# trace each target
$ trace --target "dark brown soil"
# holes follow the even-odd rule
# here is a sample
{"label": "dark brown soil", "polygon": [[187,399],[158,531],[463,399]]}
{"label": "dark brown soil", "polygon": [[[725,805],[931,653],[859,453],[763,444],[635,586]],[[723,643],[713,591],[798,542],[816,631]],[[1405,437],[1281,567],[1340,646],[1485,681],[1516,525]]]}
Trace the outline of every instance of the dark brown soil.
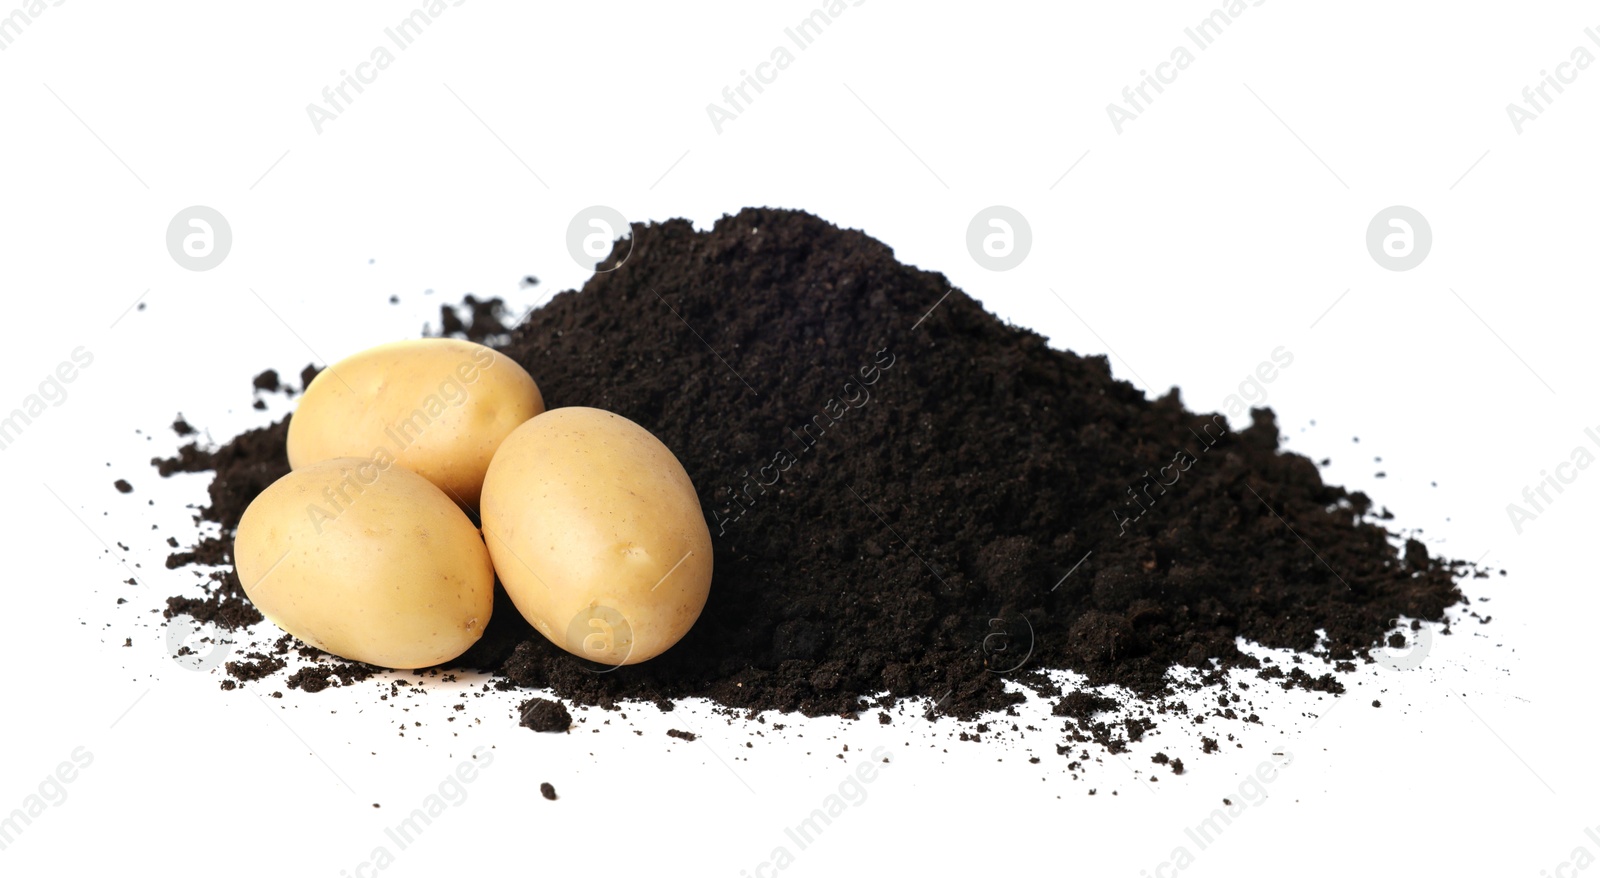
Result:
{"label": "dark brown soil", "polygon": [[321,662],[303,667],[288,676],[286,682],[289,688],[312,693],[319,692],[334,686],[347,686],[367,680],[380,670],[367,665],[339,660],[328,662]]}
{"label": "dark brown soil", "polygon": [[285,660],[260,654],[251,654],[246,656],[247,661],[231,661],[226,663],[225,667],[229,675],[240,681],[251,681],[261,679],[272,675],[286,666]]}
{"label": "dark brown soil", "polygon": [[[1399,616],[1442,621],[1468,568],[1391,535],[1365,495],[1324,484],[1313,461],[1282,450],[1272,410],[1252,410],[1245,430],[1185,408],[1175,388],[1155,400],[1113,376],[1106,358],[1052,350],[1038,334],[1003,324],[940,275],[903,265],[883,243],[799,212],[750,208],[699,233],[683,219],[645,226],[583,288],[561,293],[511,330],[495,302],[474,301],[445,328],[494,340],[535,377],[549,406],[599,406],[641,423],[676,452],[698,489],[716,548],[714,584],[703,616],[682,643],[650,662],[600,674],[535,634],[501,593],[486,636],[454,665],[493,671],[503,687],[546,687],[580,705],[702,697],[731,708],[848,715],[915,696],[929,699],[934,711],[969,718],[1016,703],[1007,678],[1054,694],[1041,669],[1078,670],[1094,685],[1119,684],[1158,704],[1174,665],[1210,672],[1260,664],[1237,648],[1236,639],[1309,653],[1306,667],[1264,669],[1277,685],[1341,692],[1327,661],[1363,660]],[[203,519],[221,524],[223,539],[199,541],[180,563],[229,563],[228,540],[249,500],[285,471],[285,419],[209,450],[191,444],[158,465],[161,473],[215,470]],[[226,627],[250,622],[231,571],[197,605],[175,598],[168,611],[207,614]],[[1085,727],[1116,702],[1086,692],[1062,697],[1055,712]],[[1147,715],[1090,733],[1101,740],[1136,740],[1148,726]],[[1224,694],[1213,712],[1252,722],[1244,705]]]}
{"label": "dark brown soil", "polygon": [[522,703],[519,707],[520,724],[537,732],[563,732],[569,730],[572,724],[572,716],[565,706],[557,702],[541,698],[533,698]]}
{"label": "dark brown soil", "polygon": [[[440,306],[440,325],[439,336],[463,338],[481,343],[485,343],[504,337],[509,328],[504,324],[503,302],[498,299],[481,300],[469,293],[464,298],[461,306],[444,305]],[[433,334],[430,326],[424,328],[424,336]]]}

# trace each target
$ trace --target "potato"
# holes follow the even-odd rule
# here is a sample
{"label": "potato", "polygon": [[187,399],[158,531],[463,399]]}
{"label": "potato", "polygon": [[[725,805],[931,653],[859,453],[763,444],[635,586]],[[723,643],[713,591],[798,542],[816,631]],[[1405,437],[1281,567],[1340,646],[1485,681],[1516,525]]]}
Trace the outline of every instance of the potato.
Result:
{"label": "potato", "polygon": [[523,616],[548,639],[572,654],[611,666],[639,663],[657,656],[681,639],[700,615],[708,596],[712,575],[712,540],[694,487],[678,459],[650,432],[617,414],[593,408],[569,407],[547,411],[516,429],[500,446],[485,477],[481,515],[486,542],[502,584]]}
{"label": "potato", "polygon": [[271,621],[308,644],[338,656],[390,668],[411,669],[435,665],[459,656],[481,637],[492,612],[494,575],[487,549],[473,524],[451,499],[426,479],[396,465],[384,469],[367,459],[337,458],[296,469],[272,484],[252,501],[240,520],[233,550],[237,572],[248,598]]}
{"label": "potato", "polygon": [[419,339],[383,344],[353,355],[322,371],[308,386],[288,428],[287,449],[291,468],[297,469],[336,457],[366,457],[385,470],[391,462],[427,478],[471,511],[477,507],[485,471],[498,445],[514,428],[545,409],[537,383],[518,364],[484,345],[453,339]]}

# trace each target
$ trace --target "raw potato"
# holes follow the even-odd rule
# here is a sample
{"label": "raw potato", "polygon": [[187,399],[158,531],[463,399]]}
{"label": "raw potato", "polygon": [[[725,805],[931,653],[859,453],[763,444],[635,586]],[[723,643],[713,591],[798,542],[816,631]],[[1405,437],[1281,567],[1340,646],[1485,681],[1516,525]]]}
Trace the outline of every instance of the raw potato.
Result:
{"label": "raw potato", "polygon": [[482,516],[486,542],[503,586],[523,616],[553,643],[576,655],[611,666],[639,663],[665,652],[689,630],[705,605],[712,577],[712,547],[709,531],[693,484],[672,452],[644,428],[616,414],[593,408],[571,407],[551,410],[522,425],[504,440],[485,477]]}
{"label": "raw potato", "polygon": [[484,475],[498,445],[512,430],[545,409],[538,385],[519,364],[483,345],[454,339],[419,339],[383,344],[353,355],[320,372],[307,388],[287,430],[287,450],[291,468],[297,469],[324,460],[341,457],[366,457],[384,468],[391,462],[426,477],[469,510],[477,507]]}
{"label": "raw potato", "polygon": [[481,637],[493,608],[493,571],[488,552],[472,523],[452,500],[425,478],[394,465],[383,471],[369,460],[342,457],[292,471],[257,496],[241,517],[234,548],[237,573],[249,599],[269,620],[306,643],[344,658],[395,669],[426,668],[457,657]]}

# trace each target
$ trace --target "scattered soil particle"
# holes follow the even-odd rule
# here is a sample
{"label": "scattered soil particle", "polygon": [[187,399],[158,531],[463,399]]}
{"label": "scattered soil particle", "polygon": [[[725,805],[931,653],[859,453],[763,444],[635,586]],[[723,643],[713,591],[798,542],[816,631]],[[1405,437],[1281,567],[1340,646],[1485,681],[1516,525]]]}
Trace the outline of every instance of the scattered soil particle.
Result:
{"label": "scattered soil particle", "polygon": [[254,661],[230,661],[225,664],[226,671],[236,679],[242,681],[249,681],[256,680],[269,676],[286,667],[286,662],[282,659],[257,654],[245,657]]}
{"label": "scattered soil particle", "polygon": [[[174,596],[167,598],[163,617],[169,619],[178,615],[186,615],[201,623],[211,623],[230,631],[246,628],[262,622],[264,618],[245,596],[234,570],[213,571],[207,578],[206,595],[201,597]],[[193,557],[197,553],[180,553],[171,557]],[[168,567],[176,567],[169,556]],[[183,563],[196,563],[191,560]]]}
{"label": "scattered soil particle", "polygon": [[335,685],[346,686],[363,681],[383,671],[364,664],[337,660],[332,662],[312,664],[300,669],[289,676],[285,682],[290,689],[298,689],[311,693],[319,692]]}
{"label": "scattered soil particle", "polygon": [[519,707],[520,724],[537,732],[564,732],[571,728],[572,722],[571,714],[563,704],[543,698],[532,698],[522,703]]}
{"label": "scattered soil particle", "polygon": [[505,316],[503,300],[497,297],[481,301],[469,293],[463,299],[462,306],[444,305],[439,308],[441,325],[438,336],[460,338],[480,343],[485,343],[498,337],[503,337],[509,330],[502,320]]}

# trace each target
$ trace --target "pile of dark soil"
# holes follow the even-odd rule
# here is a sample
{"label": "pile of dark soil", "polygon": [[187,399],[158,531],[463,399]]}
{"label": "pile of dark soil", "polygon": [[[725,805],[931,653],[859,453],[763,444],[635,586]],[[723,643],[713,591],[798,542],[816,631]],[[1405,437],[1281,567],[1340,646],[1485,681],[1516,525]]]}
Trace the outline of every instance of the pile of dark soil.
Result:
{"label": "pile of dark soil", "polygon": [[[502,594],[485,638],[453,665],[494,671],[504,687],[545,687],[579,705],[700,696],[732,708],[847,715],[915,696],[936,701],[936,710],[968,719],[1016,703],[1006,678],[1054,693],[1041,669],[1069,669],[1159,700],[1176,665],[1217,673],[1260,664],[1237,648],[1236,639],[1317,655],[1308,664],[1262,671],[1282,684],[1342,692],[1328,668],[1365,659],[1399,616],[1442,621],[1467,565],[1434,558],[1415,540],[1399,546],[1366,496],[1324,484],[1310,459],[1281,450],[1273,412],[1254,409],[1248,429],[1231,431],[1223,417],[1187,411],[1175,389],[1155,400],[1112,376],[1107,360],[1054,350],[1036,333],[1006,325],[937,274],[900,264],[886,245],[801,212],[749,208],[699,233],[685,220],[636,226],[582,290],[563,292],[512,328],[481,301],[446,330],[478,325],[537,379],[548,405],[604,407],[645,426],[676,452],[698,489],[716,548],[714,583],[702,618],[680,645],[648,663],[599,674],[534,633]],[[251,498],[285,472],[286,419],[215,448],[185,447],[160,472],[214,470],[205,519],[221,524],[223,536],[173,556],[173,563],[227,563],[231,533]],[[168,611],[203,614],[225,626],[254,620],[230,570],[204,602],[175,597]],[[1060,698],[1055,713],[1084,722],[1112,704],[1082,691]]]}

